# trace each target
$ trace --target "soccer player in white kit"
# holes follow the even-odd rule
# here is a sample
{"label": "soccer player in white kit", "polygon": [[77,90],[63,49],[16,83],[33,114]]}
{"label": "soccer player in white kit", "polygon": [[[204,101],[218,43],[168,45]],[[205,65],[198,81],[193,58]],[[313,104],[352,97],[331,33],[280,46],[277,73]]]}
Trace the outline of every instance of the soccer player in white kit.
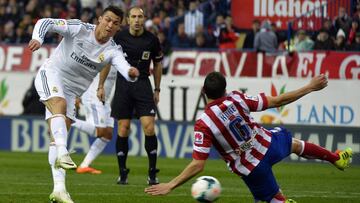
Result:
{"label": "soccer player in white kit", "polygon": [[77,173],[101,174],[103,172],[94,168],[90,167],[90,165],[104,149],[106,147],[107,143],[111,141],[112,137],[113,130],[114,124],[114,120],[111,116],[110,95],[115,83],[117,75],[117,71],[115,68],[111,68],[109,72],[104,85],[105,95],[105,102],[100,101],[97,96],[97,91],[99,80],[100,74],[97,75],[92,83],[86,92],[82,95],[81,100],[86,112],[85,116],[86,120],[85,121],[78,119],[71,126],[78,128],[80,130],[85,132],[90,135],[96,135],[96,140],[92,144],[89,150],[84,159],[80,165],[76,170]]}
{"label": "soccer player in white kit", "polygon": [[[51,142],[49,148],[49,162],[51,167],[54,184],[54,188],[49,197],[51,202],[60,202],[71,203],[73,202],[65,187],[65,169],[76,169],[77,167],[70,157],[67,148],[67,135],[71,122],[75,120],[75,98],[81,96],[89,86],[96,75],[107,65],[106,71],[111,64],[115,68],[129,81],[134,81],[139,74],[138,70],[130,66],[124,58],[122,49],[111,39],[120,28],[123,16],[123,11],[119,8],[115,6],[109,6],[103,12],[98,21],[98,25],[84,23],[79,20],[51,19],[50,18],[40,19],[35,25],[32,38],[28,46],[31,51],[36,51],[41,45],[47,32],[55,32],[63,36],[63,38],[55,50],[40,68],[35,79],[35,85],[41,101],[46,105],[46,119],[49,125],[51,136]],[[102,90],[104,80],[100,79],[98,89]]]}

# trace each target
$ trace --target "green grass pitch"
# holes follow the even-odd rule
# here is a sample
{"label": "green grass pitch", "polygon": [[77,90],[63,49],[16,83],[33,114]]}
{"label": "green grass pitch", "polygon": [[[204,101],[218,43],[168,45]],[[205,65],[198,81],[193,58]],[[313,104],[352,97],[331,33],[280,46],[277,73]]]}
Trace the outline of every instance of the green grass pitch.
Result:
{"label": "green grass pitch", "polygon": [[[146,185],[147,157],[128,157],[128,166],[131,170],[129,177],[129,186],[120,186],[115,183],[118,174],[116,156],[102,155],[93,163],[96,168],[103,170],[103,175],[77,174],[73,171],[67,172],[67,188],[73,199],[77,203],[170,203],[174,202],[185,203],[195,202],[190,195],[190,189],[194,179],[176,189],[167,196],[151,197],[143,192]],[[330,164],[318,163],[307,164],[303,163],[279,163],[274,168],[274,172],[283,191],[286,195],[299,203],[306,202],[340,203],[360,202],[360,166],[353,166],[344,172],[338,170]],[[0,203],[31,203],[49,202],[48,197],[52,190],[52,181],[46,153],[17,153],[0,151]],[[204,171],[199,175],[210,175],[218,178],[222,185],[223,192],[218,202],[223,203],[244,203],[253,202],[250,193],[240,178],[228,171],[222,160],[209,160]],[[158,174],[161,182],[168,181],[180,172],[191,161],[187,159],[171,159],[159,158],[158,166],[162,171]],[[79,164],[84,155],[72,155],[75,162]]]}

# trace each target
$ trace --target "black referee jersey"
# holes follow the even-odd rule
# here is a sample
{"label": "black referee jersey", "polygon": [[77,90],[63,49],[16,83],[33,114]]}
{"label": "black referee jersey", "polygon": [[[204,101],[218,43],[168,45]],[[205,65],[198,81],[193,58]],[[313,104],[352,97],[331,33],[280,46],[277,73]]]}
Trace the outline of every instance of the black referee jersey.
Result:
{"label": "black referee jersey", "polygon": [[135,67],[139,70],[140,74],[139,78],[148,77],[150,74],[149,69],[152,59],[154,63],[155,62],[160,62],[163,58],[163,56],[159,40],[155,35],[150,32],[145,30],[140,36],[135,36],[131,35],[128,28],[121,31],[115,35],[114,40],[117,44],[121,45],[126,59],[131,66]]}

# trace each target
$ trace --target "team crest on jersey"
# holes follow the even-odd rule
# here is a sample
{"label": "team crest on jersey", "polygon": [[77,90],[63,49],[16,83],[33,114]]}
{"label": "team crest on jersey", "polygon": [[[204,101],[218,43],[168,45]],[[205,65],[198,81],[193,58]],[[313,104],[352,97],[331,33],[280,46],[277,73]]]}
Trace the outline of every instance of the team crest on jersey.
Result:
{"label": "team crest on jersey", "polygon": [[57,87],[53,87],[52,90],[53,93],[57,93],[58,91]]}
{"label": "team crest on jersey", "polygon": [[197,144],[203,144],[204,136],[202,132],[195,132],[194,135],[194,143]]}
{"label": "team crest on jersey", "polygon": [[104,61],[104,54],[102,52],[99,56],[99,61],[102,62]]}
{"label": "team crest on jersey", "polygon": [[150,56],[150,51],[144,51],[142,54],[142,60],[149,60]]}
{"label": "team crest on jersey", "polygon": [[65,21],[61,19],[60,20],[56,20],[55,23],[57,26],[64,26],[65,25]]}

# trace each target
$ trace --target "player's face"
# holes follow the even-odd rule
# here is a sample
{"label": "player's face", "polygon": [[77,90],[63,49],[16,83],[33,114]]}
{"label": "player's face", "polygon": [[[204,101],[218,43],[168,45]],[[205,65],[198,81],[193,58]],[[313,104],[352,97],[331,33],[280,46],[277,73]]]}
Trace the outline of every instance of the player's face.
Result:
{"label": "player's face", "polygon": [[116,15],[112,12],[110,11],[108,11],[99,17],[99,26],[101,31],[100,32],[103,37],[112,37],[114,36],[116,32],[120,30],[121,21],[122,21],[121,17],[120,17]]}
{"label": "player's face", "polygon": [[134,31],[138,31],[143,29],[143,25],[144,25],[145,18],[144,14],[142,10],[138,8],[132,8],[130,12],[127,21],[128,19],[128,22],[130,29]]}

